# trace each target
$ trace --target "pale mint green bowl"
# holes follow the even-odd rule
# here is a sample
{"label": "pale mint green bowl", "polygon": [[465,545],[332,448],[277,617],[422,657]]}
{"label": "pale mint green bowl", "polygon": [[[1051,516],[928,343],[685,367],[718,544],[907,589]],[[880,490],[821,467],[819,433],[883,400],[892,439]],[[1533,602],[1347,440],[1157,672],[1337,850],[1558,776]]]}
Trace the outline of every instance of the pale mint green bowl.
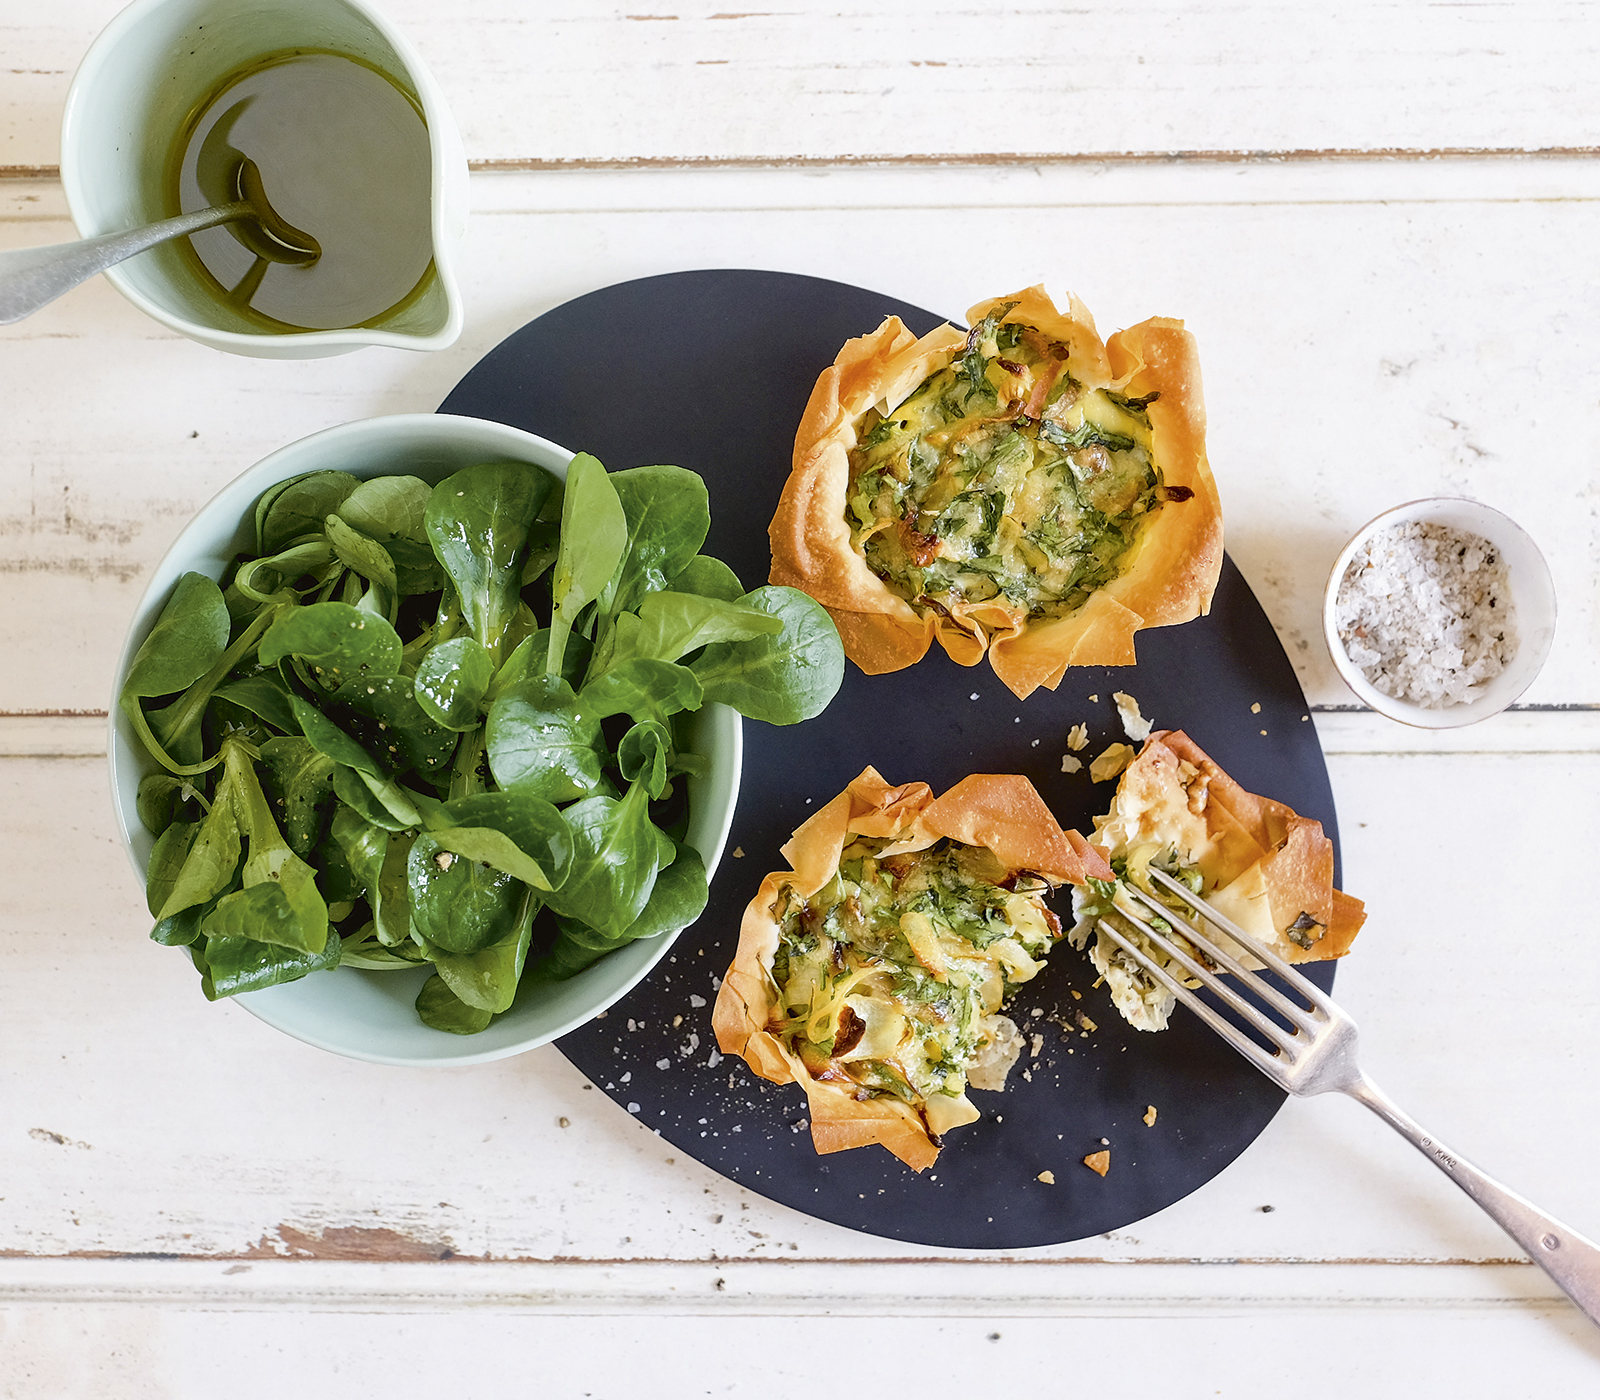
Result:
{"label": "pale mint green bowl", "polygon": [[[572,453],[538,436],[485,420],[434,413],[372,418],[325,430],[283,448],[245,471],[202,508],[161,560],[135,612],[117,668],[108,745],[113,802],[122,839],[142,884],[155,839],[136,815],[139,780],[155,769],[115,702],[135,651],[147,636],[180,575],[193,570],[218,579],[235,553],[253,547],[253,504],[270,485],[309,471],[338,469],[363,477],[406,472],[434,482],[466,466],[487,461],[529,462],[564,478]],[[311,974],[299,981],[232,998],[262,1020],[306,1043],[356,1059],[406,1066],[453,1066],[499,1059],[543,1045],[595,1017],[642,980],[671,947],[677,931],[626,945],[566,982],[522,986],[516,1004],[480,1034],[461,1037],[429,1028],[418,1019],[413,1003],[428,971],[380,972],[349,968]],[[690,779],[687,842],[701,854],[710,878],[718,866],[731,825],[742,765],[742,725],[736,710],[710,703],[694,716],[691,744],[711,761],[706,775]],[[151,944],[150,955],[180,958],[180,951]],[[201,996],[197,975],[193,995]]]}

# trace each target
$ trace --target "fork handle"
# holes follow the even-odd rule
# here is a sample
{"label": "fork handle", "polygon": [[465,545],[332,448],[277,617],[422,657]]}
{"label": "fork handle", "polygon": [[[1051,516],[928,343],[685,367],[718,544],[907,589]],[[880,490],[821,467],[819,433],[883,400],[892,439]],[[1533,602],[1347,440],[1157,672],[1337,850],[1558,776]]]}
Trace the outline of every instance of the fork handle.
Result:
{"label": "fork handle", "polygon": [[1492,1217],[1592,1320],[1600,1324],[1600,1246],[1572,1230],[1484,1172],[1424,1130],[1363,1075],[1342,1090],[1368,1107],[1422,1152]]}

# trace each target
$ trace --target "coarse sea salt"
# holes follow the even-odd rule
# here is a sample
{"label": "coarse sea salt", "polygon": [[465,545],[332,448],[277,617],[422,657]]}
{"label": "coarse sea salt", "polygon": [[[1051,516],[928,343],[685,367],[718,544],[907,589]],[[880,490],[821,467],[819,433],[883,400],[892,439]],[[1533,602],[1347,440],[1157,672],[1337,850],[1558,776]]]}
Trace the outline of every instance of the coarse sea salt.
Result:
{"label": "coarse sea salt", "polygon": [[1373,686],[1388,695],[1434,709],[1476,700],[1484,684],[1500,674],[1515,655],[1518,642],[1506,566],[1498,548],[1482,537],[1430,522],[1412,522],[1377,533],[1354,555],[1342,579],[1336,603],[1338,632],[1347,654]]}

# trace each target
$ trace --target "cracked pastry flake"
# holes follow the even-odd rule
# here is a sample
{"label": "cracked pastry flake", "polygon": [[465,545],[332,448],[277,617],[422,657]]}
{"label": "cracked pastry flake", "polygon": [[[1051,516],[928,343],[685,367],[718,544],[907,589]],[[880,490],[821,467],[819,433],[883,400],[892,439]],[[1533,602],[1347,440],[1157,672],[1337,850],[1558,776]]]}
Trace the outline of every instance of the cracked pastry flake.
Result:
{"label": "cracked pastry flake", "polygon": [[1127,744],[1112,743],[1090,764],[1090,777],[1096,783],[1108,781],[1124,771],[1135,757],[1135,750]]}

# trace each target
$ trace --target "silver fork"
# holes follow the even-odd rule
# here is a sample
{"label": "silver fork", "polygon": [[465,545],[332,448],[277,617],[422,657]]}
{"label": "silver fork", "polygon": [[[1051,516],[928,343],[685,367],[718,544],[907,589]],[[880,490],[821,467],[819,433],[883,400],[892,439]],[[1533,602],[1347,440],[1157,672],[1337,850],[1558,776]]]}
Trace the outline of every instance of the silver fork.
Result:
{"label": "silver fork", "polygon": [[[1375,1112],[1444,1172],[1495,1220],[1592,1320],[1600,1324],[1600,1247],[1545,1213],[1467,1161],[1405,1114],[1364,1075],[1357,1062],[1357,1027],[1351,1018],[1303,975],[1171,877],[1151,867],[1148,877],[1200,917],[1184,920],[1172,908],[1128,883],[1120,887],[1296,1029],[1292,1033],[1262,1012],[1229,983],[1150,922],[1119,908],[1117,913],[1258,1032],[1276,1051],[1270,1053],[1193,992],[1106,917],[1098,920],[1097,929],[1133,959],[1266,1076],[1293,1095],[1308,1096],[1335,1090],[1347,1094]],[[1218,928],[1285,982],[1307,1005],[1298,1005],[1248,969],[1196,926],[1200,918]]]}

